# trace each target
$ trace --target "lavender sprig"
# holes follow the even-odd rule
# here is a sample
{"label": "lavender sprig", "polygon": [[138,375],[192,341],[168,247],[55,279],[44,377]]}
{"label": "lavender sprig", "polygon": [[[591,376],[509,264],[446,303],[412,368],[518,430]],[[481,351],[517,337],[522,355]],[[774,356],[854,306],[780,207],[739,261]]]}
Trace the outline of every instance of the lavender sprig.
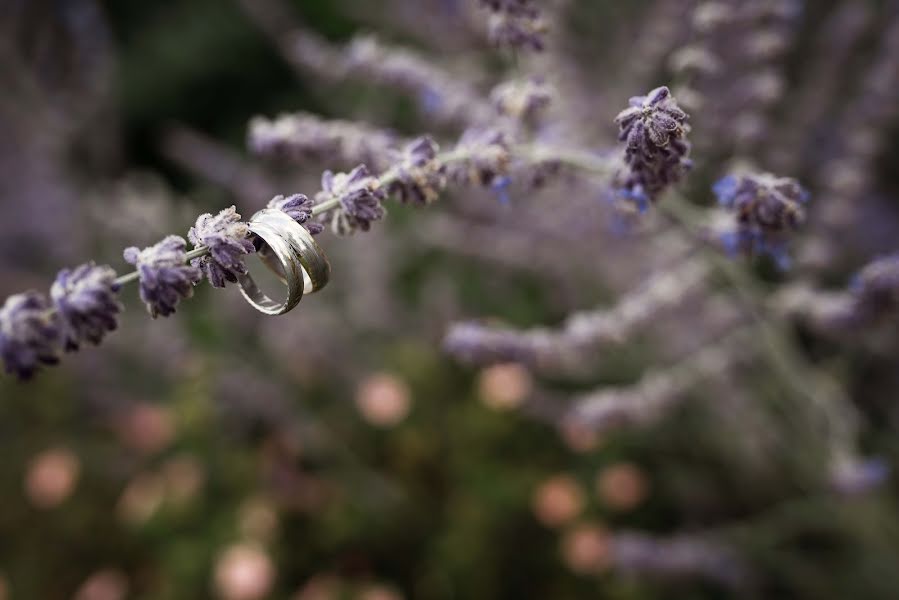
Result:
{"label": "lavender sprig", "polygon": [[257,116],[250,121],[247,145],[251,153],[269,158],[282,158],[298,164],[310,160],[323,160],[348,166],[363,163],[379,170],[389,168],[392,155],[403,142],[401,137],[396,134],[354,122],[338,120],[325,120],[311,113],[281,114],[275,120]]}
{"label": "lavender sprig", "polygon": [[677,305],[696,293],[712,270],[704,261],[688,260],[676,269],[656,274],[644,285],[626,295],[614,307],[572,314],[559,329],[539,328],[522,331],[492,327],[475,323],[461,323],[451,328],[444,339],[444,349],[460,361],[483,365],[518,361],[540,371],[565,371],[578,366],[589,356],[605,346],[621,342],[658,316],[660,312]]}

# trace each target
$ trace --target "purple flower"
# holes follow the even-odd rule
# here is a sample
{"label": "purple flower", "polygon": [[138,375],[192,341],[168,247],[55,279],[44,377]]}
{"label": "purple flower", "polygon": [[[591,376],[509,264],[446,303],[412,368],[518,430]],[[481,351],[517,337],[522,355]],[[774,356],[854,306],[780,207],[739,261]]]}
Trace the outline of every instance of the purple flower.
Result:
{"label": "purple flower", "polygon": [[389,187],[390,194],[398,194],[402,202],[413,202],[420,205],[429,204],[437,199],[440,192],[446,185],[446,179],[442,165],[435,159],[440,148],[430,136],[423,136],[408,144],[403,150],[400,160],[394,168],[395,176]]}
{"label": "purple flower", "polygon": [[298,223],[303,225],[311,235],[315,235],[319,233],[323,230],[323,226],[319,223],[312,221],[312,211],[313,203],[308,197],[302,194],[295,194],[286,197],[281,195],[275,197],[268,203],[267,208],[283,211]]}
{"label": "purple flower", "polygon": [[746,566],[730,547],[714,540],[685,534],[667,538],[655,537],[637,531],[616,533],[612,539],[611,548],[612,560],[616,567],[622,571],[645,576],[670,577],[699,576],[734,587],[741,587],[747,580],[749,573]]}
{"label": "purple flower", "polygon": [[850,289],[854,299],[854,315],[863,322],[874,322],[899,313],[899,253],[879,258],[862,269],[855,277]]}
{"label": "purple flower", "polygon": [[863,495],[872,491],[879,487],[886,481],[890,474],[890,466],[883,458],[875,457],[867,459],[861,459],[847,460],[836,465],[831,471],[830,484],[833,490],[842,496],[854,496]]}
{"label": "purple flower", "polygon": [[622,197],[635,196],[653,201],[665,189],[681,180],[693,165],[689,158],[690,145],[686,138],[690,128],[686,122],[689,117],[677,104],[667,87],[658,87],[647,95],[630,98],[629,108],[621,112],[615,119],[620,128],[619,140],[626,142],[625,159],[627,169],[618,175],[617,188],[625,192]]}
{"label": "purple flower", "polygon": [[805,205],[808,200],[808,194],[796,180],[767,174],[729,175],[716,183],[713,189],[720,205],[735,215],[735,226],[733,231],[725,234],[724,241],[731,251],[751,255],[769,254],[783,267],[787,267],[786,244],[789,233],[796,230],[805,220]]}
{"label": "purple flower", "polygon": [[44,295],[34,291],[9,296],[0,311],[0,352],[6,372],[15,375],[21,380],[29,379],[42,364],[56,364],[59,359],[59,353],[62,340],[62,324],[58,314]]}
{"label": "purple flower", "polygon": [[209,213],[201,215],[188,233],[188,238],[195,247],[206,246],[209,250],[209,255],[194,259],[191,264],[201,269],[213,287],[222,288],[229,282],[236,283],[238,275],[247,273],[247,268],[243,261],[244,256],[255,251],[254,242],[250,239],[248,225],[241,221],[241,217],[233,206],[223,210],[214,216]]}
{"label": "purple flower", "polygon": [[527,48],[538,51],[543,50],[544,44],[542,37],[547,29],[546,23],[542,18],[539,10],[531,0],[481,0],[481,4],[492,12],[488,25],[488,34],[491,42],[501,47],[506,46],[514,48]]}
{"label": "purple flower", "polygon": [[490,98],[498,114],[508,116],[521,121],[532,121],[551,104],[554,93],[552,87],[541,78],[531,78],[506,82],[496,87],[491,93]]}
{"label": "purple flower", "polygon": [[464,132],[456,146],[454,152],[458,157],[446,166],[446,172],[449,179],[461,185],[471,185],[492,186],[495,179],[507,175],[511,159],[508,140],[506,135],[498,129],[486,129],[478,127],[469,129]]}
{"label": "purple flower", "polygon": [[351,165],[362,163],[369,164],[378,169],[388,169],[391,151],[395,150],[398,145],[397,135],[391,132],[378,129],[355,122],[339,120],[325,120],[310,113],[283,114],[272,120],[257,116],[250,122],[248,144],[251,152],[268,157],[286,158],[300,164],[315,160]]}
{"label": "purple flower", "polygon": [[100,343],[107,332],[115,330],[118,324],[117,315],[123,310],[117,296],[120,287],[115,283],[116,273],[109,266],[98,266],[91,262],[77,267],[73,270],[65,269],[59,272],[51,288],[51,297],[60,318],[65,338],[65,346],[67,350],[77,350],[82,343],[86,341],[96,345]]}
{"label": "purple flower", "polygon": [[135,247],[129,247],[124,252],[124,257],[127,262],[136,266],[140,276],[140,297],[145,304],[151,317],[168,316],[175,312],[175,308],[181,298],[190,298],[193,293],[193,286],[201,280],[203,275],[200,269],[191,265],[185,264],[186,252],[186,241],[178,236],[170,235],[155,245],[140,250]]}
{"label": "purple flower", "polygon": [[338,200],[341,210],[335,212],[332,228],[340,235],[348,234],[358,229],[368,231],[372,222],[382,219],[386,213],[381,203],[385,196],[385,192],[378,179],[370,175],[366,165],[359,165],[349,173],[339,173],[335,174],[330,171],[325,171],[322,178],[322,190],[315,199],[319,202]]}

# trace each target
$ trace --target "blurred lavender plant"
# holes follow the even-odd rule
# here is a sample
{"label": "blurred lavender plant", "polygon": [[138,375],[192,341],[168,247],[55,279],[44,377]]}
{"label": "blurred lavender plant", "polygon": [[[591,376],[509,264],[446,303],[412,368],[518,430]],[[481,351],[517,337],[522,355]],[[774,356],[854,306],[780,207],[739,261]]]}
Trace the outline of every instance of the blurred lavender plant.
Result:
{"label": "blurred lavender plant", "polygon": [[[689,38],[670,63],[681,85],[674,88],[694,122],[665,85],[633,98],[615,120],[620,147],[587,147],[550,120],[552,103],[581,104],[610,117],[603,97],[568,98],[575,85],[558,94],[532,61],[485,93],[478,78],[487,69],[457,72],[434,57],[389,45],[371,36],[358,36],[341,47],[304,30],[276,31],[278,45],[294,67],[332,82],[374,83],[411,97],[439,131],[410,137],[357,121],[332,121],[301,113],[251,120],[247,143],[252,154],[299,164],[312,159],[349,172],[325,171],[318,194],[277,196],[268,203],[318,235],[328,223],[337,234],[367,231],[385,216],[388,198],[415,205],[431,205],[444,190],[466,189],[461,211],[473,209],[469,191],[478,187],[509,202],[513,183],[528,191],[514,211],[477,207],[507,220],[477,230],[482,247],[516,234],[532,247],[553,237],[575,237],[573,223],[584,226],[584,204],[564,193],[562,202],[546,206],[535,188],[571,174],[596,195],[617,195],[646,213],[644,236],[630,247],[643,246],[650,255],[647,282],[634,287],[633,261],[621,266],[630,292],[617,285],[611,308],[576,311],[558,327],[500,328],[469,322],[452,326],[443,344],[452,356],[475,365],[516,362],[539,374],[587,364],[605,347],[638,343],[640,336],[664,337],[666,322],[683,319],[695,347],[664,368],[656,356],[631,383],[602,384],[554,409],[552,418],[594,433],[656,424],[703,383],[740,387],[736,375],[747,366],[777,375],[774,395],[805,443],[825,448],[813,468],[823,469],[828,493],[865,494],[882,484],[889,472],[882,462],[858,457],[856,407],[842,380],[798,346],[790,328],[794,321],[809,323],[815,333],[836,333],[838,342],[897,316],[899,309],[899,262],[894,254],[868,264],[845,292],[822,292],[812,270],[771,295],[743,263],[724,260],[708,248],[695,215],[702,212],[672,191],[692,171],[692,127],[704,162],[748,163],[753,170],[721,179],[713,190],[728,219],[727,246],[746,255],[769,254],[785,265],[786,245],[806,219],[807,194],[796,179],[767,174],[758,166],[779,149],[761,147],[769,131],[786,140],[807,137],[777,120],[779,104],[788,91],[786,56],[797,43],[803,3],[790,0],[717,1],[678,4],[692,11],[682,29]],[[266,251],[233,208],[201,216],[187,235],[195,249],[175,235],[145,249],[129,248],[124,255],[138,273],[117,278],[111,268],[90,264],[60,273],[48,299],[36,292],[12,295],[0,310],[0,351],[7,371],[24,378],[85,342],[99,343],[117,323],[119,286],[137,278],[150,316],[170,316],[204,276],[216,288],[236,280],[249,253]],[[838,148],[824,168],[838,165],[818,187],[841,201],[822,200],[826,234],[844,227],[879,155],[878,130],[894,119],[895,14],[891,14],[859,93],[840,120]],[[724,542],[685,533],[662,539],[653,534],[623,532],[612,537],[612,565],[625,572],[671,576],[699,576],[739,588],[747,582],[742,562]],[[491,40],[498,46],[541,51],[546,43],[548,21],[531,0],[480,0]],[[522,244],[493,253],[552,282],[564,268],[518,256]],[[737,314],[722,332],[711,328],[714,301],[723,299]],[[603,263],[611,244],[590,239],[582,247],[592,262]],[[673,235],[687,250],[673,255],[658,239]],[[474,232],[473,219],[464,214],[452,223],[467,234]],[[456,246],[481,257],[486,249],[471,247],[469,236]],[[817,106],[813,112],[828,126],[829,107]],[[679,28],[671,26],[663,45],[674,46]],[[647,80],[659,65],[640,65]],[[669,6],[659,9],[663,21],[674,18]],[[801,159],[790,162],[804,175]],[[459,138],[440,135],[462,129]],[[633,92],[611,89],[611,97]]]}

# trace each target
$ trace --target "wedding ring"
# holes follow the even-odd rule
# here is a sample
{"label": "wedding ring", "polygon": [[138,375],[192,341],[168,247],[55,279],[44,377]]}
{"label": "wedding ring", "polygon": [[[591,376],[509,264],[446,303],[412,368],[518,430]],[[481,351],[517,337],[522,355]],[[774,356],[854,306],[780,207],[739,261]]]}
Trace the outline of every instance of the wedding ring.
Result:
{"label": "wedding ring", "polygon": [[261,291],[250,274],[239,275],[238,279],[244,298],[259,311],[269,315],[279,315],[289,312],[299,303],[303,295],[318,291],[326,285],[330,276],[330,265],[324,252],[305,228],[282,211],[274,209],[263,209],[255,214],[248,223],[249,230],[266,244],[258,253],[263,263],[272,270],[287,287],[287,298],[283,301],[273,300]]}

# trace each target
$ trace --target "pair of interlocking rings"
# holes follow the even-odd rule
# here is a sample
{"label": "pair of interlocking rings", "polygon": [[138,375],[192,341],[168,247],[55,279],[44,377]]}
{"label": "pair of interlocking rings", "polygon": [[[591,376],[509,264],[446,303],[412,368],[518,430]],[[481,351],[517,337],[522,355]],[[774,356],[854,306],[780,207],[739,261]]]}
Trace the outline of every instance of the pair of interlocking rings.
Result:
{"label": "pair of interlocking rings", "polygon": [[307,230],[284,212],[276,209],[263,209],[255,214],[248,223],[249,230],[260,238],[264,245],[258,253],[263,263],[274,272],[287,289],[287,298],[282,301],[272,299],[262,291],[249,273],[239,276],[239,282],[243,296],[254,308],[268,315],[279,315],[289,312],[298,304],[304,295],[319,291],[328,283],[330,275],[330,265],[324,252]]}

